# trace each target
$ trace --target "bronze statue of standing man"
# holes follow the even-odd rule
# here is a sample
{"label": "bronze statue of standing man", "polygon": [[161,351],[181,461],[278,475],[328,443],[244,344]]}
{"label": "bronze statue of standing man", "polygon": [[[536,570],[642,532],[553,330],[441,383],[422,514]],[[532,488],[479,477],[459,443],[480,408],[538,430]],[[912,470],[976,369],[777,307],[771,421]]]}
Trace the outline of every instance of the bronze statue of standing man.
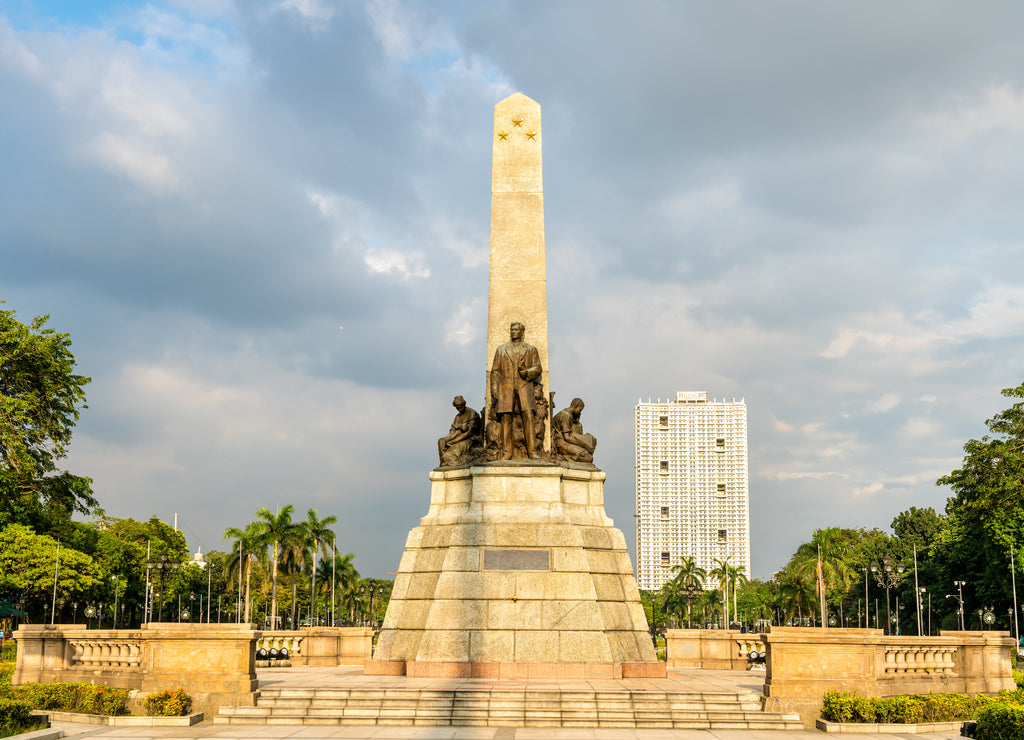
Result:
{"label": "bronze statue of standing man", "polygon": [[513,459],[513,424],[514,414],[522,418],[523,432],[527,455],[531,459],[539,459],[540,455],[536,449],[533,414],[534,410],[535,386],[542,373],[539,354],[536,348],[524,341],[525,325],[520,322],[510,324],[510,341],[499,346],[495,352],[490,376],[491,408],[496,420],[500,422],[501,433],[498,459]]}

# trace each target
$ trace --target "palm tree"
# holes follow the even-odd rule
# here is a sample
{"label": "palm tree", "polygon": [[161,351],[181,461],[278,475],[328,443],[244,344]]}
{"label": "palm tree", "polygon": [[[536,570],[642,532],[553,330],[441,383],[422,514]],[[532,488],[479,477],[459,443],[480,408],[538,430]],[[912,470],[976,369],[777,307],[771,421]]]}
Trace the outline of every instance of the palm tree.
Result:
{"label": "palm tree", "polygon": [[349,609],[349,620],[355,622],[355,608],[359,598],[359,586],[360,576],[353,563],[355,554],[349,553],[344,555],[334,554],[334,570],[337,581],[337,588],[343,604],[347,605]]}
{"label": "palm tree", "polygon": [[278,629],[278,599],[277,601],[279,559],[281,542],[287,540],[292,534],[296,526],[291,519],[294,509],[293,505],[289,504],[278,509],[276,514],[272,513],[268,508],[264,507],[259,508],[256,513],[261,542],[265,547],[272,545],[273,549],[271,571],[272,581],[271,604],[271,629]]}
{"label": "palm tree", "polygon": [[737,602],[738,590],[738,586],[749,581],[745,573],[745,565],[729,566],[729,575],[733,591],[733,617],[735,621],[738,614]]}
{"label": "palm tree", "polygon": [[318,560],[318,550],[322,551],[325,560],[331,551],[328,545],[328,541],[333,543],[335,536],[330,527],[337,523],[337,518],[332,515],[319,519],[317,510],[311,508],[307,512],[307,519],[300,524],[304,532],[307,545],[311,544],[312,557],[311,602],[311,609],[316,604],[316,564]]}
{"label": "palm tree", "polygon": [[223,539],[233,539],[234,541],[228,563],[228,578],[238,569],[244,569],[245,579],[245,595],[244,620],[247,624],[251,618],[250,607],[250,586],[252,562],[258,556],[258,552],[261,547],[260,529],[256,523],[251,523],[243,530],[233,527],[226,529],[223,535]]}
{"label": "palm tree", "polygon": [[680,563],[672,568],[673,575],[671,581],[677,583],[675,589],[685,594],[687,610],[687,626],[691,628],[691,603],[694,596],[704,589],[704,585],[707,578],[707,572],[697,564],[695,558],[688,556],[680,556]]}
{"label": "palm tree", "polygon": [[[851,551],[851,543],[838,526],[814,530],[811,541],[800,546],[793,557],[792,564],[804,577],[813,575],[817,586],[817,591],[821,604],[819,608],[823,626],[826,619],[824,604],[826,592],[847,591],[856,574],[855,570],[846,560]],[[821,566],[820,573],[818,569],[819,559]]]}
{"label": "palm tree", "polygon": [[729,555],[722,559],[715,559],[713,562],[714,568],[710,571],[708,575],[717,580],[722,590],[723,618],[723,628],[728,629],[729,618],[728,601],[728,595],[731,565],[729,563]]}
{"label": "palm tree", "polygon": [[281,544],[282,551],[281,555],[282,565],[290,576],[291,582],[291,602],[290,623],[294,629],[296,625],[297,595],[299,578],[305,567],[307,553],[305,532],[300,528],[296,528]]}
{"label": "palm tree", "polygon": [[804,612],[804,608],[811,614],[814,597],[814,581],[811,575],[793,567],[788,566],[775,577],[779,587],[779,601],[786,615],[791,619]]}

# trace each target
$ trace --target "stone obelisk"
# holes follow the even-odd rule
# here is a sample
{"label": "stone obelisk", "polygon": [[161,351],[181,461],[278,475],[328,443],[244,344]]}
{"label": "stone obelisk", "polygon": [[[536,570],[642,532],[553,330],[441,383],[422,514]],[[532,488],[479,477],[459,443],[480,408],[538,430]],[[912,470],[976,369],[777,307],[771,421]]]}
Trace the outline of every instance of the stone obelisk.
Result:
{"label": "stone obelisk", "polygon": [[[546,399],[549,391],[543,184],[541,110],[540,105],[522,93],[515,93],[496,105],[494,111],[492,171],[491,237],[490,247],[486,390],[490,388],[492,364],[496,348],[509,340],[509,325],[515,321],[525,324],[527,341],[537,348],[543,370],[539,381]],[[491,419],[491,396],[487,391],[485,421]],[[549,450],[550,438],[545,440],[545,450]]]}
{"label": "stone obelisk", "polygon": [[[604,678],[665,676],[665,665],[656,658],[623,535],[605,514],[603,494],[604,473],[591,464],[564,458],[567,429],[562,425],[562,457],[550,455],[550,429],[545,437],[544,454],[524,459],[505,446],[506,457],[467,458],[431,471],[430,509],[408,536],[374,655],[363,667],[368,675],[504,678]],[[492,357],[500,361],[495,377],[501,394],[515,373],[530,386],[518,382],[516,402],[498,413],[505,422],[515,412],[543,407],[548,393],[545,264],[539,104],[517,93],[495,107],[486,417],[490,417]],[[512,322],[524,324],[528,347],[509,331]],[[526,439],[527,418],[519,434]]]}

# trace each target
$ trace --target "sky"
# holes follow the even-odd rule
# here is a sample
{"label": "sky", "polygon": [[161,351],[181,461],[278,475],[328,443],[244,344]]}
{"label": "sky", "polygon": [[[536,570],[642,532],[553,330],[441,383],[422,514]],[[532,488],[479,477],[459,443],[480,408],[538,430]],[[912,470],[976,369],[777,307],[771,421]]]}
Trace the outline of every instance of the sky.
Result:
{"label": "sky", "polygon": [[1024,316],[1024,6],[1013,2],[704,2],[297,0],[158,0],[150,3],[0,0],[0,298],[23,322],[40,313],[71,336],[80,371],[93,379],[66,467],[90,478],[107,515],[178,520],[192,550],[226,549],[223,530],[250,522],[261,505],[336,515],[338,544],[364,576],[387,577],[400,561],[406,534],[427,511],[437,440],[451,424],[453,395],[483,405],[493,105],[519,91],[542,105],[550,376],[558,409],[576,395],[585,399],[584,426],[600,440],[595,461],[607,474],[606,508],[634,552],[634,405],[689,389],[747,402],[753,576],[766,578],[821,526],[888,528],[894,516],[912,506],[942,510],[949,493],[934,481],[960,464],[963,443],[985,433],[984,420],[1010,404],[998,392],[1024,381],[1020,336]]}

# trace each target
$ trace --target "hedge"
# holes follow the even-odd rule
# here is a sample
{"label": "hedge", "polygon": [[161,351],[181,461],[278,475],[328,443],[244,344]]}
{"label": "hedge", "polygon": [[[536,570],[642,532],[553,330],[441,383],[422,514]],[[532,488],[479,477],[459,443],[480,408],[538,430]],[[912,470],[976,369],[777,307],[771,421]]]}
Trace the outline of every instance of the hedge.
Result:
{"label": "hedge", "polygon": [[825,695],[822,710],[822,718],[829,722],[854,723],[911,724],[923,722],[938,722],[968,719],[976,716],[980,704],[994,701],[985,697],[972,698],[959,693],[943,693],[923,695],[905,695],[890,697],[862,697],[852,693],[841,693],[837,691],[828,691]]}
{"label": "hedge", "polygon": [[0,698],[0,737],[5,737],[36,729],[42,723],[31,715],[31,706],[30,702],[4,698]]}
{"label": "hedge", "polygon": [[128,714],[127,705],[129,693],[128,689],[119,689],[82,683],[62,682],[60,683],[28,683],[11,689],[10,694],[12,698],[28,702],[34,709],[76,712],[114,716]]}
{"label": "hedge", "polygon": [[977,740],[1024,740],[1024,706],[993,701],[982,707],[978,713],[976,725],[973,737]]}

